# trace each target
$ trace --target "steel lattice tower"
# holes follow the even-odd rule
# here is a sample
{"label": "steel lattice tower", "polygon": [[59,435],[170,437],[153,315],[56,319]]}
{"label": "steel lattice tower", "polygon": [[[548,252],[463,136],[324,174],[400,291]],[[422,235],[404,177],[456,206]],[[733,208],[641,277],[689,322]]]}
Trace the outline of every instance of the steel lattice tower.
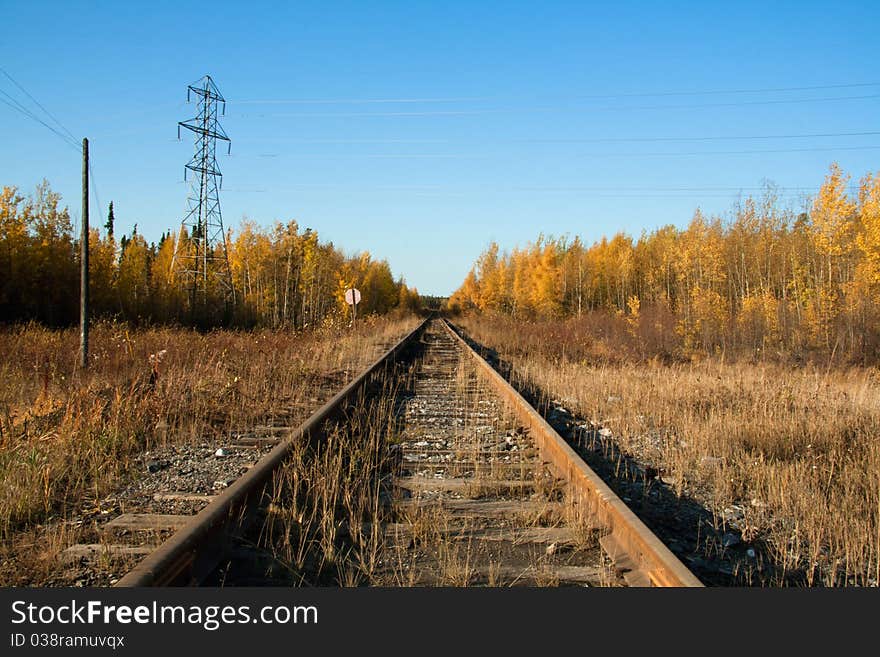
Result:
{"label": "steel lattice tower", "polygon": [[222,176],[216,161],[217,140],[226,141],[231,153],[231,141],[219,123],[218,109],[225,115],[225,100],[210,76],[206,75],[200,81],[188,86],[187,102],[191,102],[193,96],[198,98],[198,114],[194,118],[178,123],[178,140],[181,127],[196,134],[194,155],[185,167],[184,180],[189,179],[191,185],[186,208],[175,250],[174,261],[190,284],[192,309],[195,309],[198,296],[203,304],[207,304],[209,293],[216,290],[225,301],[235,301],[219,198],[219,190],[222,185]]}

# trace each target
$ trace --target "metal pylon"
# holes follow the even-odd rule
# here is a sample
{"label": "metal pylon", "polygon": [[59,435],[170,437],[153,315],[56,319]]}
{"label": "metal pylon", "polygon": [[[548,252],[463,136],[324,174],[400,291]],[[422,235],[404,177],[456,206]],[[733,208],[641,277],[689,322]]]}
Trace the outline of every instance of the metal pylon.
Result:
{"label": "metal pylon", "polygon": [[188,86],[187,101],[197,98],[198,112],[194,118],[178,123],[178,139],[181,127],[189,130],[196,134],[194,155],[185,168],[184,176],[190,183],[190,191],[180,233],[176,242],[173,267],[186,279],[190,289],[192,309],[199,303],[207,305],[209,299],[222,299],[226,304],[235,300],[219,197],[219,191],[222,185],[222,175],[216,163],[216,140],[226,141],[231,153],[231,141],[219,123],[219,113],[225,114],[225,100],[211,77],[206,75],[199,81]]}

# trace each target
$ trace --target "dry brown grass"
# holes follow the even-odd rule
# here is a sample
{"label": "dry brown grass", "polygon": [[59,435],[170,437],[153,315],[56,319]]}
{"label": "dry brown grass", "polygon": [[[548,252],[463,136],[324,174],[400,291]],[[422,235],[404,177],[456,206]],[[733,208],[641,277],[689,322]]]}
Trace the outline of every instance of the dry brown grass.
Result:
{"label": "dry brown grass", "polygon": [[269,513],[256,542],[285,567],[291,584],[354,586],[368,581],[377,568],[384,538],[382,523],[388,514],[380,500],[381,473],[387,470],[389,458],[384,439],[393,420],[397,384],[392,377],[381,376],[375,384],[379,387],[378,402],[368,401],[368,390],[361,388],[356,400],[346,412],[346,421],[329,428],[326,438],[295,444],[284,466],[275,476]]}
{"label": "dry brown grass", "polygon": [[625,357],[605,358],[603,352],[590,352],[590,337],[571,333],[561,323],[555,331],[546,324],[534,331],[527,323],[514,329],[509,320],[467,316],[459,321],[474,339],[496,350],[502,359],[511,363],[518,381],[529,383],[593,425],[607,430],[620,449],[662,473],[679,494],[696,495],[722,526],[722,510],[736,504],[742,508],[742,539],[765,545],[778,569],[771,584],[784,584],[786,573],[799,570],[809,585],[877,585],[880,574],[880,377],[875,369],[834,369],[748,362],[729,363],[719,359],[663,365],[656,360],[629,363]]}
{"label": "dry brown grass", "polygon": [[282,331],[215,331],[205,334],[188,330],[167,328],[132,330],[123,325],[103,323],[92,328],[90,365],[86,372],[77,368],[78,333],[74,330],[54,331],[34,325],[0,329],[0,451],[0,535],[5,544],[13,534],[52,517],[64,518],[90,500],[99,500],[128,470],[135,455],[170,442],[183,442],[233,430],[244,430],[276,420],[300,421],[402,335],[417,324],[417,317],[400,319],[364,319],[355,330],[321,330],[298,334]]}

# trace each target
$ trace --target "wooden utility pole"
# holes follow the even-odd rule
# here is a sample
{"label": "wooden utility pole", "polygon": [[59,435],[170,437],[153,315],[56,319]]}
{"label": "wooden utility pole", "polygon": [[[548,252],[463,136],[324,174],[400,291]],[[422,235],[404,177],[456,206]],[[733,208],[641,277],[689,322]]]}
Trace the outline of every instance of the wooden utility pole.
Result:
{"label": "wooden utility pole", "polygon": [[83,163],[82,168],[82,222],[81,245],[81,283],[80,344],[80,361],[83,368],[88,366],[89,297],[89,164],[88,141],[85,137],[82,144]]}

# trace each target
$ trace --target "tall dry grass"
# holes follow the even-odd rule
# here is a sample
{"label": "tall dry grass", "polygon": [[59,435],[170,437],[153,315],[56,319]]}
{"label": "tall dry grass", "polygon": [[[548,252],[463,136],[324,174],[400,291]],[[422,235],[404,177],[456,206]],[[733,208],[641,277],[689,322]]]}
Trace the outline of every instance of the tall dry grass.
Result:
{"label": "tall dry grass", "polygon": [[507,319],[472,316],[459,320],[474,339],[491,348],[512,365],[519,384],[527,382],[595,426],[607,429],[620,450],[664,474],[679,494],[695,495],[723,527],[725,509],[736,508],[741,515],[742,540],[764,546],[776,568],[770,584],[784,584],[792,571],[802,573],[800,580],[809,585],[877,585],[880,574],[880,377],[876,369],[856,368],[841,369],[754,362],[726,362],[721,359],[663,364],[662,354],[652,360],[591,348],[593,337],[569,330],[564,323],[516,324]]}
{"label": "tall dry grass", "polygon": [[133,456],[156,446],[246,430],[262,424],[300,421],[419,321],[412,316],[393,319],[365,318],[354,330],[328,329],[296,334],[284,331],[215,331],[205,334],[183,329],[159,328],[132,330],[121,324],[102,323],[92,328],[89,367],[84,371],[77,367],[78,333],[74,329],[58,331],[32,325],[0,329],[0,459],[0,537],[6,539],[17,530],[52,517],[65,517],[88,500],[98,500],[129,471]]}
{"label": "tall dry grass", "polygon": [[256,544],[273,556],[273,568],[281,567],[283,577],[294,585],[331,585],[354,586],[369,582],[378,568],[382,547],[382,524],[389,514],[382,498],[382,480],[392,466],[386,438],[394,430],[396,397],[402,381],[387,373],[380,373],[369,386],[361,388],[344,414],[344,422],[329,423],[325,437],[311,442],[302,441],[294,444],[284,466],[275,476],[266,519]]}

